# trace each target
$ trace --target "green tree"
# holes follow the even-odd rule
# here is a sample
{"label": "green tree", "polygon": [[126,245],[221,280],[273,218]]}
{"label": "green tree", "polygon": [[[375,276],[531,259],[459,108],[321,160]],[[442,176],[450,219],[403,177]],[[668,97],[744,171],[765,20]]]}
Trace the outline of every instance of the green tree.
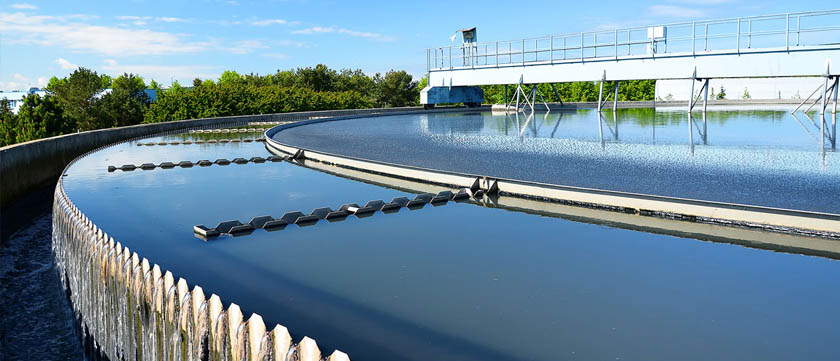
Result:
{"label": "green tree", "polygon": [[418,82],[414,81],[411,75],[404,71],[398,71],[390,70],[383,78],[377,74],[375,78],[378,82],[377,103],[384,106],[393,107],[400,107],[414,105],[419,97]]}
{"label": "green tree", "polygon": [[293,87],[297,82],[297,77],[294,71],[289,70],[283,71],[278,70],[272,77],[272,84],[284,87]]}
{"label": "green tree", "polygon": [[368,76],[360,69],[353,70],[349,69],[342,69],[335,79],[334,90],[339,91],[355,91],[368,98],[372,98],[374,93],[376,92],[376,84],[372,78]]}
{"label": "green tree", "polygon": [[152,79],[150,83],[148,85],[147,89],[151,89],[156,90],[157,93],[160,93],[162,89],[162,88],[161,84]]}
{"label": "green tree", "polygon": [[722,85],[720,88],[719,94],[718,92],[717,97],[716,99],[721,100],[725,99],[726,95],[726,90]]}
{"label": "green tree", "polygon": [[72,123],[64,115],[64,111],[55,97],[50,95],[42,97],[36,94],[23,97],[23,103],[19,109],[17,117],[17,128],[15,142],[23,142],[72,132],[74,127]]}
{"label": "green tree", "polygon": [[86,68],[78,68],[69,77],[60,80],[56,78],[51,79],[47,87],[47,91],[55,96],[60,104],[64,109],[65,114],[74,120],[78,130],[86,130],[99,129],[101,125],[93,112],[94,104],[101,92],[105,89],[104,84],[112,82],[110,77],[104,78],[98,75],[97,73]]}
{"label": "green tree", "polygon": [[218,81],[218,84],[222,85],[241,84],[245,84],[245,81],[241,75],[235,71],[227,70],[223,72]]}
{"label": "green tree", "polygon": [[111,87],[114,91],[125,91],[133,94],[136,93],[143,93],[147,87],[144,81],[140,76],[133,74],[128,73],[124,73],[113,80]]}
{"label": "green tree", "polygon": [[336,71],[331,69],[323,64],[319,64],[312,68],[298,68],[296,72],[296,86],[308,88],[315,91],[331,91],[335,90],[335,83],[337,76]]}
{"label": "green tree", "polygon": [[96,114],[100,127],[109,127],[135,125],[141,123],[144,119],[145,112],[149,104],[150,100],[145,92],[146,86],[142,78],[136,75],[126,73],[113,80],[111,91],[98,99],[95,105]]}
{"label": "green tree", "polygon": [[11,103],[8,99],[2,98],[0,101],[0,147],[16,143],[17,134],[18,128],[17,115],[12,112]]}

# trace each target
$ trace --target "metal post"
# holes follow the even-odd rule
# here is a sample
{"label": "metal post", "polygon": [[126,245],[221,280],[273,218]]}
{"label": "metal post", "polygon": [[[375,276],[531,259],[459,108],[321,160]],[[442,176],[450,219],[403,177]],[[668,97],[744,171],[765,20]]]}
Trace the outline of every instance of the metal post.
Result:
{"label": "metal post", "polygon": [[706,113],[707,109],[707,105],[710,79],[706,78],[704,86],[704,91],[703,114],[702,112],[703,120],[703,139],[704,145],[707,144],[707,115]]}
{"label": "metal post", "polygon": [[696,40],[696,22],[693,22],[692,25],[692,56],[696,55],[695,54]]}
{"label": "metal post", "polygon": [[693,134],[692,113],[692,109],[694,97],[694,90],[696,78],[696,69],[690,81],[691,82],[690,89],[690,93],[687,110],[688,116],[689,140],[692,147],[693,152]]}
{"label": "metal post", "polygon": [[597,58],[597,33],[594,33],[593,36],[593,52],[594,58]]}
{"label": "metal post", "polygon": [[737,18],[737,32],[736,41],[737,53],[740,54],[740,38],[741,20],[740,18],[741,17]]}
{"label": "metal post", "polygon": [[552,65],[553,63],[553,59],[554,41],[554,37],[552,34],[550,37],[550,41],[549,60]]}
{"label": "metal post", "polygon": [[584,60],[584,35],[585,34],[581,33],[580,38],[581,60],[582,63]]}
{"label": "metal post", "polygon": [[628,56],[631,55],[631,30],[627,30],[627,44],[628,50],[627,54]]}
{"label": "metal post", "polygon": [[[537,84],[534,84],[532,89],[531,90],[531,113],[533,113],[535,108],[537,104]],[[545,108],[548,109],[548,107]]]}
{"label": "metal post", "polygon": [[827,100],[827,95],[830,94],[828,88],[829,76],[825,76],[824,79],[824,83],[822,101],[820,112],[821,117],[822,117],[825,111]]}
{"label": "metal post", "polygon": [[508,101],[508,86],[506,83],[504,86],[504,101],[507,107]]}
{"label": "metal post", "polygon": [[752,20],[749,20],[748,25],[748,42],[747,47],[748,49],[751,48],[751,28]]}
{"label": "metal post", "polygon": [[789,51],[789,42],[790,22],[790,16],[788,13],[786,16],[786,33],[785,31],[786,39],[786,51]]}
{"label": "metal post", "polygon": [[840,76],[835,76],[834,97],[834,105],[832,114],[832,149],[836,149],[837,131],[837,113],[838,91],[839,93],[838,87],[840,87]]}
{"label": "metal post", "polygon": [[614,35],[614,51],[615,59],[618,60],[618,39],[617,41],[618,36],[618,32],[619,31],[615,30]]}
{"label": "metal post", "polygon": [[561,97],[560,96],[558,91],[557,91],[555,86],[554,83],[550,83],[552,89],[561,105],[562,106],[564,106],[564,104]]}
{"label": "metal post", "polygon": [[704,51],[708,51],[708,24],[705,24],[704,39]]}
{"label": "metal post", "polygon": [[567,56],[566,53],[567,51],[566,38],[564,35],[563,40],[563,60],[566,60]]}
{"label": "metal post", "polygon": [[617,101],[619,91],[619,87],[620,81],[616,80],[615,84],[614,85],[614,92],[613,111],[615,112],[617,108]]}
{"label": "metal post", "polygon": [[495,58],[496,62],[496,67],[498,67],[499,63],[499,43],[500,42],[496,41],[496,46],[495,50],[496,54]]}
{"label": "metal post", "polygon": [[601,112],[601,108],[603,93],[603,87],[605,78],[602,78],[600,85],[598,101],[598,105],[597,110],[600,115]]}
{"label": "metal post", "polygon": [[801,17],[799,16],[797,16],[797,33],[796,46],[799,46],[800,44],[800,39],[801,21]]}
{"label": "metal post", "polygon": [[525,39],[522,39],[521,44],[522,63],[524,66],[525,62]]}

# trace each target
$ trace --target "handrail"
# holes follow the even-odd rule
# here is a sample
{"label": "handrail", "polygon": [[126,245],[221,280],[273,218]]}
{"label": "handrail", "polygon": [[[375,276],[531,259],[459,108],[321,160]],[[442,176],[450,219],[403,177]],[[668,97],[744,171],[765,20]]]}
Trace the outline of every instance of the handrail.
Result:
{"label": "handrail", "polygon": [[[684,22],[566,34],[479,43],[464,44],[427,48],[427,71],[473,68],[477,66],[493,66],[497,67],[535,63],[576,60],[582,62],[600,58],[653,57],[663,54],[690,54],[694,56],[708,52],[730,50],[737,53],[759,49],[773,49],[784,51],[811,46],[840,46],[840,26],[834,25],[840,23],[840,9],[788,13]],[[830,41],[803,39],[803,34],[820,33],[830,33]],[[648,37],[647,30],[654,27],[665,27],[666,35],[659,38]],[[803,26],[803,20],[820,17],[823,24],[817,23]],[[768,27],[767,22],[779,22]],[[837,16],[833,18],[826,20],[825,16]]]}

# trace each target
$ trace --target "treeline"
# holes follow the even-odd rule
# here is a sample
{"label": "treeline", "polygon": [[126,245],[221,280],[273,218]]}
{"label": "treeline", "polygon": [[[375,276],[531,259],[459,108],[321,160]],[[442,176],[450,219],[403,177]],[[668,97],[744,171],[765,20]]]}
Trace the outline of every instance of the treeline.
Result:
{"label": "treeline", "polygon": [[[538,89],[547,102],[559,102],[562,98],[562,102],[593,102],[598,100],[600,82],[573,82],[555,84],[553,90],[551,84],[539,84]],[[655,93],[655,80],[633,80],[620,82],[618,101],[649,101],[654,99]],[[505,104],[505,86],[501,85],[481,86],[484,91],[485,103],[492,104]],[[604,96],[613,93],[614,82],[604,82]],[[508,88],[508,102],[513,97],[517,88],[517,84],[510,84]],[[525,87],[526,93],[530,94],[531,85]]]}
{"label": "treeline", "polygon": [[[241,75],[234,71],[225,71],[218,80],[195,78],[191,87],[183,87],[176,81],[166,90],[153,80],[148,85],[138,75],[126,74],[113,78],[81,67],[65,78],[52,77],[46,88],[46,96],[27,95],[17,114],[12,113],[9,101],[3,100],[0,104],[0,146],[80,131],[148,123],[210,117],[302,111],[410,106],[419,104],[419,93],[428,80],[415,81],[406,71],[390,71],[385,74],[366,75],[360,70],[345,69],[337,71],[319,63],[319,66],[286,70],[266,75],[253,74]],[[587,82],[555,84],[556,94],[549,84],[537,85],[548,102],[596,101],[599,83]],[[618,100],[653,100],[655,81],[622,81]],[[483,86],[486,104],[504,103],[504,85]],[[146,93],[145,89],[155,89],[157,98],[153,103]],[[508,96],[512,97],[517,86],[510,85]],[[605,91],[612,91],[612,83],[605,83]]]}
{"label": "treeline", "polygon": [[146,85],[140,77],[130,74],[124,74],[114,79],[106,75],[100,75],[88,69],[79,68],[68,77],[60,79],[53,77],[48,83],[45,96],[34,94],[25,96],[17,114],[12,113],[9,101],[4,99],[0,103],[0,146],[80,131],[137,124],[143,121],[145,113],[149,106],[149,99],[145,92]]}
{"label": "treeline", "polygon": [[[9,102],[4,99],[0,105],[0,146],[74,132],[136,124],[209,117],[301,111],[411,106],[419,103],[419,84],[405,71],[390,71],[383,75],[366,76],[361,70],[334,70],[320,64],[312,68],[301,68],[264,75],[253,74],[241,75],[233,71],[225,71],[218,80],[195,78],[191,87],[184,87],[175,81],[170,88],[164,90],[154,81],[147,85],[139,75],[124,74],[114,79],[81,67],[67,77],[61,79],[53,77],[46,88],[46,96],[29,95],[24,98],[17,114],[13,113]],[[153,103],[146,94],[145,89],[156,89],[157,100]]]}

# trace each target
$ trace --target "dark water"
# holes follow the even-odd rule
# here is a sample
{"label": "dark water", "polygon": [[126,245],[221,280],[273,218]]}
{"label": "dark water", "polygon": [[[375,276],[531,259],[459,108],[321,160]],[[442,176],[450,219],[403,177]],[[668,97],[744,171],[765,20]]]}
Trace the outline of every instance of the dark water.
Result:
{"label": "dark water", "polygon": [[[192,226],[267,214],[277,217],[285,212],[389,198],[406,193],[325,174],[285,162],[107,173],[107,165],[153,162],[260,156],[268,155],[262,144],[254,143],[150,147],[127,143],[92,155],[73,165],[64,180],[68,195],[101,228],[145,258],[228,302],[237,302],[246,315],[256,311],[270,323],[285,324],[297,340],[308,334],[328,353],[338,347],[356,360],[701,360],[720,359],[743,360],[836,360],[835,340],[840,339],[840,263],[831,259],[773,252],[482,207],[462,203],[375,216],[271,232],[259,230],[245,237],[222,237],[206,243],[193,236]],[[376,126],[361,120],[348,125],[355,126],[354,135],[345,138],[349,150],[361,153],[359,130],[380,130],[390,137],[404,136],[421,120],[384,122]],[[297,127],[302,142],[309,138]],[[387,149],[374,143],[372,151]],[[401,145],[406,154],[417,151]],[[338,127],[341,121],[321,126]]]}
{"label": "dark water", "polygon": [[0,244],[0,360],[83,360],[82,348],[73,325],[73,316],[60,282],[51,247],[51,213],[47,211],[38,215],[20,230],[11,235],[5,244]]}
{"label": "dark water", "polygon": [[557,184],[649,194],[834,213],[840,213],[840,202],[828,195],[840,193],[840,156],[834,151],[822,152],[814,137],[820,133],[802,114],[798,120],[785,111],[725,111],[708,113],[705,142],[697,129],[703,129],[702,116],[697,112],[690,144],[687,115],[684,111],[654,112],[649,109],[627,109],[617,113],[605,112],[601,119],[595,111],[537,113],[534,117],[500,114],[425,114],[359,119],[322,123],[285,130],[274,135],[275,139],[295,146],[368,159],[452,171]]}

